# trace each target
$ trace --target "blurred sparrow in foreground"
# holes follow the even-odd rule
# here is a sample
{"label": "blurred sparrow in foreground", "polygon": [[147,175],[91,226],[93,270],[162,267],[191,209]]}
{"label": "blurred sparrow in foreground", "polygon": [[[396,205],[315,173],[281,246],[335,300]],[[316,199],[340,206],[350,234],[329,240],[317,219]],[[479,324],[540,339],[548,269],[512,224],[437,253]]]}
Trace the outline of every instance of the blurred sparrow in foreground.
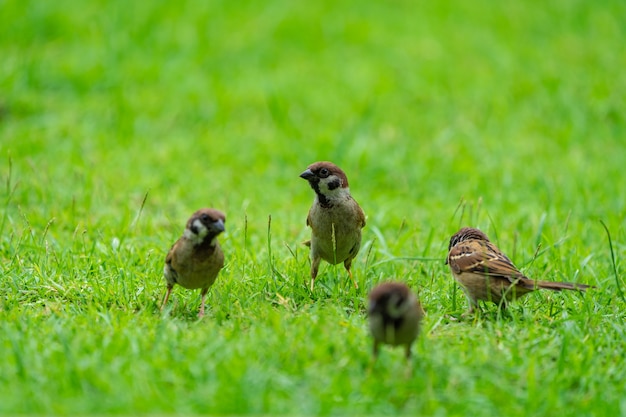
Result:
{"label": "blurred sparrow in foreground", "polygon": [[514,266],[511,260],[494,245],[483,232],[474,228],[464,227],[451,237],[449,245],[449,251],[446,261],[455,279],[463,289],[470,303],[468,314],[473,313],[479,300],[490,301],[506,309],[507,302],[538,289],[547,289],[555,291],[568,290],[576,290],[583,291],[591,286],[586,285],[562,282],[536,281],[525,276]]}
{"label": "blurred sparrow in foreground", "polygon": [[172,246],[165,260],[164,274],[167,284],[167,292],[161,308],[163,310],[176,283],[187,289],[201,289],[201,304],[198,317],[204,316],[205,298],[209,288],[214,282],[224,263],[224,256],[216,237],[225,230],[225,217],[223,213],[215,209],[205,208],[195,212],[188,221],[183,236]]}
{"label": "blurred sparrow in foreground", "polygon": [[373,352],[375,358],[378,354],[380,343],[388,344],[393,346],[404,345],[406,358],[410,358],[411,352],[411,346],[419,333],[420,325],[424,312],[416,296],[405,284],[397,282],[389,282],[378,285],[369,293],[369,304],[368,311],[370,331],[374,339]]}
{"label": "blurred sparrow in foreground", "polygon": [[364,212],[350,194],[347,177],[343,171],[331,162],[316,162],[308,167],[300,176],[308,181],[316,196],[307,218],[307,225],[312,228],[311,239],[304,243],[311,248],[311,292],[313,289],[321,258],[333,265],[343,262],[356,288],[358,285],[350,270],[351,264],[360,249],[361,241],[361,230],[366,224]]}

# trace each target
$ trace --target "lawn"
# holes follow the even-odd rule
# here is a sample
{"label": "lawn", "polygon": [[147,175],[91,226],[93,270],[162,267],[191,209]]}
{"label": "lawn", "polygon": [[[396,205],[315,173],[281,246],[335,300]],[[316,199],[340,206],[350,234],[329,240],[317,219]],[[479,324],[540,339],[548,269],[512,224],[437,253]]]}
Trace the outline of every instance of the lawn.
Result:
{"label": "lawn", "polygon": [[[0,415],[322,415],[615,416],[626,413],[626,281],[624,276],[626,245],[626,4],[622,1],[421,1],[362,2],[353,0],[307,2],[271,1],[0,1],[0,377]],[[461,318],[468,304],[444,263],[449,237],[463,225],[482,228],[530,278],[579,282],[598,287],[586,293],[536,291],[501,313],[494,305],[484,305],[482,314]],[[368,215],[361,251],[352,267],[360,289],[354,288],[342,267],[322,264],[314,292],[310,293],[306,217],[314,193],[298,175],[316,160],[331,160],[346,170],[352,193]],[[166,311],[159,311],[164,293],[163,262],[170,245],[182,234],[187,218],[199,207],[214,207],[226,212],[226,233],[219,237],[227,262],[207,297],[207,316],[198,321],[199,292],[176,287]],[[402,349],[385,348],[373,362],[364,306],[369,289],[385,280],[403,280],[418,294],[427,313],[411,362],[404,361]]]}

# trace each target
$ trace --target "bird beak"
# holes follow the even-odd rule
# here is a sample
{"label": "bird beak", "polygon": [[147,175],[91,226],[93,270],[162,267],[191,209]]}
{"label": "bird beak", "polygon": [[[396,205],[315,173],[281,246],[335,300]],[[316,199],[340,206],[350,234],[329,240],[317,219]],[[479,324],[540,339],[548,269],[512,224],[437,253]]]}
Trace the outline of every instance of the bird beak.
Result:
{"label": "bird beak", "polygon": [[449,263],[448,260],[447,256],[444,263],[446,265]]}
{"label": "bird beak", "polygon": [[308,169],[306,170],[300,174],[300,177],[308,181],[308,180],[312,179],[315,175],[310,169]]}
{"label": "bird beak", "polygon": [[215,229],[221,232],[224,232],[225,230],[225,225],[222,219],[218,219],[214,224]]}

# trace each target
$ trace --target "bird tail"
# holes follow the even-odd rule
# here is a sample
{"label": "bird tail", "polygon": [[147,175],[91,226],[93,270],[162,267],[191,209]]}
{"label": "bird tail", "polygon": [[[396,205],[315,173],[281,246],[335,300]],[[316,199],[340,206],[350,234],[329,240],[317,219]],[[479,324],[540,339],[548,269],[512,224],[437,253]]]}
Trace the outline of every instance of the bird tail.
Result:
{"label": "bird tail", "polygon": [[589,288],[596,288],[593,286],[582,284],[565,282],[561,282],[541,281],[525,278],[521,280],[522,286],[529,289],[546,289],[555,291],[568,290],[580,291],[584,291]]}

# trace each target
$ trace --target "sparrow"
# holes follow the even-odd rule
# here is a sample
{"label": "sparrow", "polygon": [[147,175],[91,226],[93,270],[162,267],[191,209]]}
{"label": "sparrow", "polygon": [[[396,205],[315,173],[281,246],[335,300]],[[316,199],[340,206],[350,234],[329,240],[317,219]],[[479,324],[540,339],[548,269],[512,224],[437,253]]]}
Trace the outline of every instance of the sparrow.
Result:
{"label": "sparrow", "polygon": [[350,194],[348,180],[345,173],[337,166],[331,162],[324,161],[311,164],[305,171],[301,173],[300,177],[308,181],[315,194],[315,199],[309,211],[306,223],[311,229],[311,240],[304,243],[310,247],[311,267],[311,292],[313,290],[321,259],[333,265],[343,263],[356,288],[359,286],[352,276],[351,265],[360,248],[361,242],[361,230],[366,224],[365,215],[360,206]]}
{"label": "sparrow", "polygon": [[555,291],[568,290],[584,291],[591,286],[580,284],[561,282],[554,282],[534,280],[523,275],[512,262],[498,247],[494,245],[482,231],[474,228],[464,227],[451,237],[448,248],[449,252],[446,261],[449,266],[453,276],[463,289],[471,306],[466,314],[472,314],[479,300],[490,301],[506,309],[506,303],[538,289],[547,289]]}
{"label": "sparrow", "polygon": [[370,331],[374,340],[373,349],[374,359],[378,356],[380,343],[388,344],[393,346],[404,345],[406,358],[409,359],[411,355],[411,346],[419,333],[420,325],[424,312],[416,296],[405,284],[398,282],[388,282],[376,286],[370,293],[368,297],[369,301],[368,311]]}
{"label": "sparrow", "polygon": [[165,307],[175,283],[187,289],[201,289],[201,303],[198,316],[203,317],[205,313],[205,298],[208,290],[213,284],[224,263],[224,255],[216,237],[225,230],[225,215],[216,209],[204,208],[195,212],[188,220],[183,234],[170,249],[165,259],[164,274],[167,286],[167,291],[161,309]]}

